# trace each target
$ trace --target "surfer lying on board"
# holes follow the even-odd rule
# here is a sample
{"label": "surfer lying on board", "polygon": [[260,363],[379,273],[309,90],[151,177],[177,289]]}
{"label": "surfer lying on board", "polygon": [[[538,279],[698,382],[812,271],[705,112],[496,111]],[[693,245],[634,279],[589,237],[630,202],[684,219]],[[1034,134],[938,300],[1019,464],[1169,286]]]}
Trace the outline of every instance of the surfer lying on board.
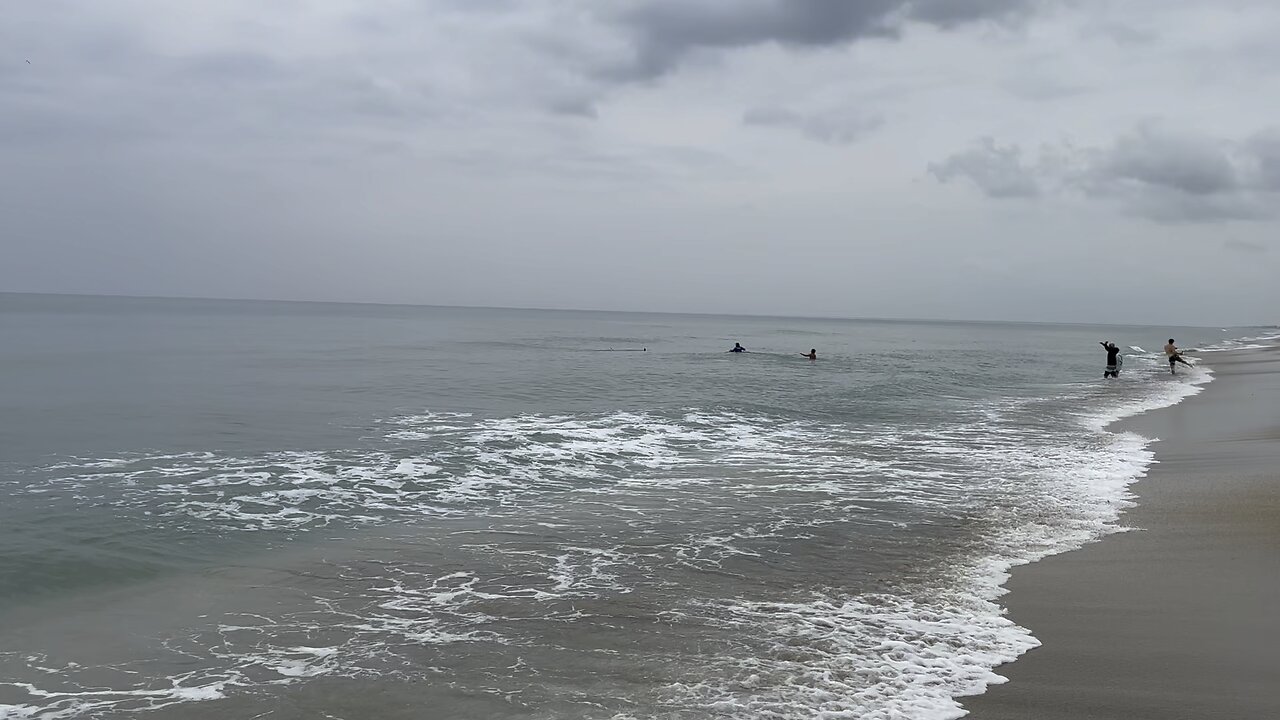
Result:
{"label": "surfer lying on board", "polygon": [[1170,338],[1164,349],[1168,358],[1171,374],[1176,374],[1175,363],[1180,363],[1189,367],[1193,366],[1181,356],[1175,344],[1174,339]]}
{"label": "surfer lying on board", "polygon": [[734,353],[742,353],[749,352],[737,342],[735,342],[734,347],[730,350],[726,352]]}
{"label": "surfer lying on board", "polygon": [[1104,373],[1104,378],[1118,378],[1119,373],[1122,361],[1119,354],[1120,350],[1117,345],[1110,341],[1099,342],[1107,352],[1107,364]]}
{"label": "surfer lying on board", "polygon": [[812,349],[807,353],[801,353],[801,356],[810,359],[811,361],[815,361],[817,356],[816,353],[816,349]]}

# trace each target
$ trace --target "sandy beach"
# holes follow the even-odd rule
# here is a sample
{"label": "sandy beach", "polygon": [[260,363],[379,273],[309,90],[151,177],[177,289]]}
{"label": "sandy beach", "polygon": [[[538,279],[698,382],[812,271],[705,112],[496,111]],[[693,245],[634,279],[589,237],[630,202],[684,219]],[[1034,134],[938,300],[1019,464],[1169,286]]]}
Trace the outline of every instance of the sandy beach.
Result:
{"label": "sandy beach", "polygon": [[1043,645],[997,671],[1010,681],[962,702],[974,720],[1114,718],[1120,720],[1195,718],[1280,718],[1280,471],[1280,348],[1204,355],[1216,378],[1202,393],[1176,406],[1127,420],[1111,428],[1160,439],[1154,446],[1157,463],[1135,487],[1138,505],[1128,510],[1121,522],[1134,531],[1113,535],[1096,544],[1014,570],[1004,602],[1013,621],[1031,629]]}

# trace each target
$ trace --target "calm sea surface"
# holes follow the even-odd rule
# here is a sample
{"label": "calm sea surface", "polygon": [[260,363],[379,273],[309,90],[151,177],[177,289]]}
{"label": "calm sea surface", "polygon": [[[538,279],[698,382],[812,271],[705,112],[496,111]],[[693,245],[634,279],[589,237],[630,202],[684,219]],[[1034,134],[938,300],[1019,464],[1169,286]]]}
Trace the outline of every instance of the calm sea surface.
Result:
{"label": "calm sea surface", "polygon": [[[981,691],[995,666],[1037,642],[999,614],[998,585],[1009,567],[1108,533],[1150,458],[1145,438],[1105,432],[1107,420],[1176,402],[1212,377],[1203,367],[1172,377],[1156,352],[1170,335],[1184,347],[1221,347],[1264,330],[861,321],[0,294],[0,718],[949,718],[959,714],[953,696]],[[1105,338],[1128,349],[1120,379],[1102,380]],[[726,354],[736,340],[752,352]]]}

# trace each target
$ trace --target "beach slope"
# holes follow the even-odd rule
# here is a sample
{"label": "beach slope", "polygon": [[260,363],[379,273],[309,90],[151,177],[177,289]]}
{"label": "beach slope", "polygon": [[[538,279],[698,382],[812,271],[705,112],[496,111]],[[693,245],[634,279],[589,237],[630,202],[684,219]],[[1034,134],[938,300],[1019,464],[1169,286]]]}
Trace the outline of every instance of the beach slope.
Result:
{"label": "beach slope", "polygon": [[1139,505],[1127,511],[1122,524],[1136,530],[1111,536],[1098,543],[1014,570],[1004,601],[1014,621],[1030,629],[1044,645],[996,671],[1010,680],[963,702],[973,720],[1098,718],[1136,720],[1280,718],[1280,350],[1268,349],[1206,355],[1204,361],[1217,376],[1203,393],[1173,407],[1130,419],[1110,428],[1156,438],[1156,466],[1134,487]]}

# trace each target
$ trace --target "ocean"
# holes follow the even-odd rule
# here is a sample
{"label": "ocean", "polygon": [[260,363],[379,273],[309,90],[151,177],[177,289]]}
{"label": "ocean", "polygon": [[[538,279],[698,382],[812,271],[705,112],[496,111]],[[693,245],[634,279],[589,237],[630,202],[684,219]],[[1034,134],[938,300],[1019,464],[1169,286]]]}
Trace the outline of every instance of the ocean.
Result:
{"label": "ocean", "polygon": [[[1149,439],[1105,429],[1115,419],[1179,402],[1212,379],[1211,363],[1171,375],[1158,349],[1172,335],[1183,348],[1225,349],[1277,331],[1258,328],[1180,328],[820,319],[0,294],[0,719],[89,718],[690,718],[953,718],[962,713],[955,699],[999,680],[991,669],[1037,644],[1032,634],[1003,617],[998,599],[1009,568],[1117,531],[1130,486],[1152,462]],[[1127,349],[1120,379],[1103,381],[1103,339]]]}

